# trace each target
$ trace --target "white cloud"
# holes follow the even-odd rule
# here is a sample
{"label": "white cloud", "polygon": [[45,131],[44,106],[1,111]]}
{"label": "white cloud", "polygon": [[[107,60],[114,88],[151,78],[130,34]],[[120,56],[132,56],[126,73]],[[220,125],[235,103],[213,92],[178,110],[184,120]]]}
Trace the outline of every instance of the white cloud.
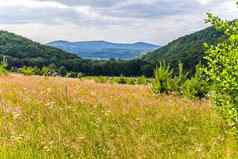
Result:
{"label": "white cloud", "polygon": [[36,8],[50,7],[57,8],[67,8],[67,6],[63,4],[57,2],[51,1],[44,1],[28,0],[8,0],[10,1],[1,0],[0,5],[2,7],[14,7],[18,6],[19,7]]}
{"label": "white cloud", "polygon": [[198,2],[202,4],[208,4],[216,0],[195,0]]}
{"label": "white cloud", "polygon": [[7,30],[21,34],[40,42],[44,42],[61,39],[74,41],[83,40],[106,40],[119,42],[132,41],[146,41],[164,44],[180,36],[196,31],[205,27],[204,20],[206,17],[206,12],[212,12],[224,18],[231,19],[237,18],[238,11],[233,0],[147,0],[97,0],[35,0],[0,0],[0,25],[1,29]]}

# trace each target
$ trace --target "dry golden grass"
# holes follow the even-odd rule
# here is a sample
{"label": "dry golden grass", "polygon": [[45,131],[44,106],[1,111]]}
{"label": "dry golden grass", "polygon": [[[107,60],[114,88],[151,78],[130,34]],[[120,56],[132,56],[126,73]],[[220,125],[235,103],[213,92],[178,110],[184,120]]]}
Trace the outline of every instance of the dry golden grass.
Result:
{"label": "dry golden grass", "polygon": [[173,95],[167,95],[155,96],[148,86],[136,86],[112,84],[101,84],[97,83],[92,80],[85,80],[32,76],[32,77],[15,74],[11,74],[7,76],[0,77],[0,104],[1,108],[0,129],[0,156],[4,155],[8,158],[13,158],[17,156],[20,158],[163,158],[167,159],[182,158],[233,158],[238,156],[236,143],[234,137],[227,132],[225,128],[226,126],[222,119],[212,110],[209,101],[193,101]]}
{"label": "dry golden grass", "polygon": [[113,106],[123,105],[123,107],[155,106],[166,105],[170,106],[175,104],[180,105],[198,107],[209,108],[210,104],[206,101],[200,101],[194,102],[190,100],[182,99],[180,97],[172,95],[165,95],[157,96],[153,94],[149,86],[135,85],[104,84],[97,83],[93,80],[81,80],[66,78],[58,78],[34,76],[30,77],[17,74],[11,74],[11,75],[0,78],[0,85],[14,85],[17,87],[24,89],[34,96],[40,100],[45,101],[49,100],[51,94],[44,94],[46,90],[49,93],[58,93],[54,90],[58,90],[59,94],[64,93],[69,99],[74,101],[76,100],[86,104],[94,105]]}

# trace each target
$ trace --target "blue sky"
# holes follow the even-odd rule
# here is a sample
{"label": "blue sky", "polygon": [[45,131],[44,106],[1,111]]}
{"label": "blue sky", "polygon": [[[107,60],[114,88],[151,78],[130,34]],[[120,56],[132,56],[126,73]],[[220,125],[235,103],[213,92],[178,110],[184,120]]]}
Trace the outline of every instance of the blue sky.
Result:
{"label": "blue sky", "polygon": [[44,43],[55,40],[83,41],[86,40],[105,40],[115,42],[131,42],[142,41],[155,43],[163,45],[174,39],[183,35],[188,34],[206,27],[204,20],[206,17],[206,12],[211,12],[216,14],[223,18],[230,20],[238,17],[238,9],[235,4],[234,0],[0,0],[0,28],[3,30],[8,30],[27,37],[39,42]]}

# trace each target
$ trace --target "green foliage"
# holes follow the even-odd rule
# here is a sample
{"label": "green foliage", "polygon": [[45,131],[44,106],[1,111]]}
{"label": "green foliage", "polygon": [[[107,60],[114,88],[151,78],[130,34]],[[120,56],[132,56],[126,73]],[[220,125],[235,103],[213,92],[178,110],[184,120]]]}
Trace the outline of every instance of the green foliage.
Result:
{"label": "green foliage", "polygon": [[8,64],[7,63],[7,58],[5,57],[4,56],[1,63],[0,61],[0,76],[5,75],[8,73],[7,68],[6,68]]}
{"label": "green foliage", "polygon": [[207,81],[203,79],[203,71],[201,67],[201,65],[197,65],[196,68],[196,72],[194,76],[190,79],[186,80],[183,87],[183,95],[192,99],[201,98],[199,99],[206,97],[209,91],[209,85]]}
{"label": "green foliage", "polygon": [[175,70],[173,71],[177,71],[178,67],[177,67],[179,62],[183,63],[186,71],[195,71],[195,66],[201,61],[203,61],[203,58],[205,50],[202,46],[203,43],[206,42],[210,44],[216,44],[222,39],[224,39],[224,35],[222,31],[217,31],[214,27],[210,27],[208,28],[194,33],[177,39],[162,47],[158,49],[153,52],[147,54],[142,58],[146,61],[153,64],[157,64],[160,61],[165,61],[165,62],[170,64],[170,66]]}
{"label": "green foliage", "polygon": [[149,83],[148,79],[144,76],[140,76],[137,80],[136,83],[140,85],[145,85]]}
{"label": "green foliage", "polygon": [[5,75],[7,74],[7,70],[5,66],[2,64],[0,64],[0,76]]}
{"label": "green foliage", "polygon": [[156,94],[173,92],[179,95],[183,95],[192,99],[201,98],[199,99],[206,97],[209,91],[209,84],[204,79],[204,74],[201,65],[197,65],[196,68],[195,75],[190,78],[188,77],[188,73],[185,73],[183,69],[183,64],[180,63],[178,67],[179,71],[178,76],[173,76],[173,71],[170,67],[169,65],[164,64],[160,64],[160,67],[155,70],[155,78],[153,82],[152,83],[152,89]]}
{"label": "green foliage", "polygon": [[173,71],[170,66],[164,63],[160,63],[159,67],[155,69],[154,73],[155,79],[152,83],[152,88],[155,93],[164,93],[164,92],[168,93],[171,89],[171,87]]}
{"label": "green foliage", "polygon": [[128,82],[128,81],[125,77],[121,75],[119,78],[116,78],[116,83],[121,84],[127,84]]}
{"label": "green foliage", "polygon": [[83,75],[79,73],[73,72],[68,72],[65,77],[70,78],[79,78],[83,77]]}
{"label": "green foliage", "polygon": [[84,77],[84,74],[82,73],[77,73],[77,78],[80,79]]}
{"label": "green foliage", "polygon": [[41,70],[41,74],[44,76],[48,76],[52,75],[55,71],[55,70],[49,67],[44,66]]}
{"label": "green foliage", "polygon": [[98,76],[94,78],[95,81],[99,83],[107,83],[108,82],[108,78],[103,76]]}
{"label": "green foliage", "polygon": [[38,75],[49,76],[53,74],[54,70],[53,70],[49,67],[44,66],[44,67],[40,69],[41,68],[35,67],[29,67],[25,66],[23,67],[18,69],[18,72],[23,74],[25,75],[29,75],[27,76],[32,75]]}
{"label": "green foliage", "polygon": [[71,54],[55,48],[43,45],[12,33],[4,31],[0,31],[0,57],[7,56],[9,63],[9,68],[15,67],[20,68],[25,66],[30,67],[36,67],[41,68],[45,66],[49,66],[53,65],[55,69],[60,70],[56,72],[65,77],[68,72],[73,72],[82,73],[86,75],[95,76],[119,76],[122,74],[126,76],[138,76],[143,75],[152,76],[153,68],[151,64],[140,59],[130,60],[126,61],[120,60],[99,60],[101,61],[93,60],[86,60],[82,59],[76,55]]}
{"label": "green foliage", "polygon": [[23,74],[29,76],[30,75],[34,75],[35,73],[35,69],[33,67],[29,67],[23,66],[25,67],[20,68],[18,71]]}
{"label": "green foliage", "polygon": [[238,133],[238,73],[238,23],[237,21],[230,23],[217,17],[212,15],[213,14],[208,14],[208,19],[207,21],[214,25],[215,28],[221,31],[223,31],[226,36],[226,40],[216,45],[207,45],[207,50],[205,59],[207,60],[207,66],[205,70],[209,78],[213,85],[213,92],[212,96],[217,109],[223,116],[231,126],[233,126]]}
{"label": "green foliage", "polygon": [[135,77],[126,77],[121,75],[120,77],[111,77],[103,76],[89,77],[85,77],[91,79],[92,79],[99,83],[105,83],[118,84],[135,85],[146,85],[151,83],[152,81],[153,80],[145,77],[146,76],[137,77],[139,78]]}
{"label": "green foliage", "polygon": [[173,87],[176,92],[181,95],[182,93],[183,87],[185,82],[188,78],[188,71],[187,74],[184,70],[184,66],[181,62],[180,64],[179,62],[178,69],[179,67],[178,76],[175,77],[173,81],[174,81],[174,87]]}
{"label": "green foliage", "polygon": [[43,68],[41,67],[47,66],[54,65],[54,69],[57,70],[57,73],[62,76],[66,76],[68,72],[80,72],[86,75],[95,76],[120,76],[122,73],[124,76],[135,77],[144,75],[147,77],[152,77],[154,68],[155,68],[159,61],[165,61],[170,64],[171,68],[175,68],[174,71],[177,71],[177,64],[179,60],[183,63],[185,70],[194,70],[196,63],[200,61],[203,53],[203,49],[201,46],[202,43],[206,41],[213,43],[217,42],[220,37],[223,37],[223,34],[214,30],[214,28],[210,28],[200,32],[181,38],[158,50],[153,53],[150,53],[143,58],[125,61],[121,60],[102,60],[98,61],[90,60],[86,60],[82,59],[76,55],[70,54],[59,49],[57,49],[37,43],[23,37],[4,31],[0,31],[0,56],[7,56],[8,58],[9,64],[8,68],[17,67],[19,68],[25,66]]}

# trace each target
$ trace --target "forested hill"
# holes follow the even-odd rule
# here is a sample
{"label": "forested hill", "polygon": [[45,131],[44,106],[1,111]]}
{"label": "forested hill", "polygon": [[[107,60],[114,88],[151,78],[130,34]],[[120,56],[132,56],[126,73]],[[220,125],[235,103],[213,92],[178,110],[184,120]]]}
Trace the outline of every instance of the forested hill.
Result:
{"label": "forested hill", "polygon": [[223,38],[224,38],[224,34],[215,30],[215,28],[211,27],[208,28],[180,38],[171,42],[167,45],[158,49],[153,52],[146,54],[143,58],[143,60],[154,64],[159,62],[157,61],[164,61],[171,64],[174,67],[176,67],[179,61],[183,63],[187,69],[188,70],[192,68],[194,68],[195,65],[201,61],[205,51],[203,47],[203,43],[215,44],[216,43]]}
{"label": "forested hill", "polygon": [[41,44],[28,39],[10,32],[4,31],[0,31],[0,61],[2,56],[6,56],[8,61],[8,65],[9,69],[22,67],[27,66],[42,68],[44,66],[54,66],[56,70],[64,68],[69,72],[79,72],[88,75],[101,75],[118,76],[122,75],[131,76],[138,76],[144,73],[143,68],[146,63],[139,59],[127,61],[115,60],[108,61],[106,60],[97,61],[91,60],[87,60],[81,59],[78,55],[71,54],[62,50]]}
{"label": "forested hill", "polygon": [[184,63],[186,70],[193,70],[195,66],[198,62],[202,60],[203,52],[204,54],[203,43],[206,42],[212,44],[218,43],[219,39],[224,39],[224,35],[220,32],[216,31],[214,28],[210,27],[201,31],[182,37],[155,51],[148,54],[141,58],[127,61],[117,60],[102,60],[98,61],[90,60],[86,60],[82,59],[76,55],[71,54],[66,52],[62,50],[43,45],[12,33],[4,31],[0,31],[0,56],[8,56],[9,66],[10,67],[35,66],[40,67],[46,66],[53,65],[58,69],[62,67],[66,68],[68,71],[79,72],[89,75],[97,75],[118,76],[122,75],[129,76],[138,76],[143,75],[152,76],[154,68],[155,68],[159,61],[164,61],[171,64],[175,69],[178,62]]}
{"label": "forested hill", "polygon": [[26,65],[29,66],[37,66],[41,67],[47,65],[53,64],[58,66],[63,65],[69,69],[73,69],[72,63],[76,61],[79,62],[81,61],[80,57],[77,56],[72,54],[67,53],[59,49],[43,45],[39,43],[30,40],[21,36],[5,31],[0,31],[0,56],[7,56],[8,60],[10,66],[19,67]]}

